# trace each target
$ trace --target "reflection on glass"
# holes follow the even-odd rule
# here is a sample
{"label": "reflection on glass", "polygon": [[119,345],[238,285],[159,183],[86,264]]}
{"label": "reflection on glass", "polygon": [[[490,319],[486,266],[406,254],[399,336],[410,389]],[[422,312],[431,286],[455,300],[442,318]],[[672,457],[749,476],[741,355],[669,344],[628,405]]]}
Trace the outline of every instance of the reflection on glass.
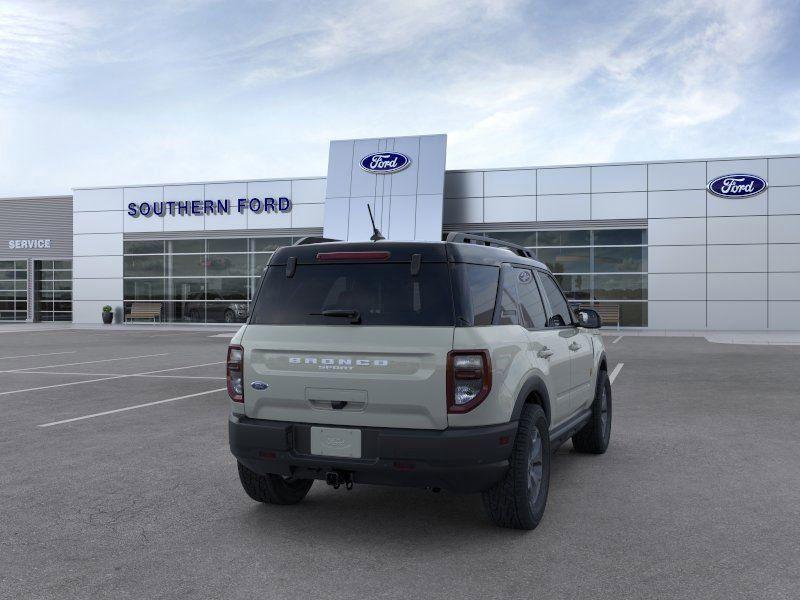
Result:
{"label": "reflection on glass", "polygon": [[646,276],[642,275],[601,275],[593,274],[594,286],[594,298],[600,300],[606,299],[629,300],[640,300],[646,298]]}
{"label": "reflection on glass", "polygon": [[205,240],[172,240],[167,242],[169,249],[168,251],[174,254],[177,253],[205,253]]}
{"label": "reflection on glass", "polygon": [[169,274],[173,277],[204,276],[205,272],[206,259],[204,255],[172,255],[170,258],[170,267]]}
{"label": "reflection on glass", "polygon": [[272,252],[280,247],[292,245],[292,238],[288,237],[282,238],[256,238],[252,240],[253,245],[252,252]]}
{"label": "reflection on glass", "polygon": [[248,252],[248,240],[244,238],[237,239],[207,239],[207,253],[224,252]]}
{"label": "reflection on glass", "polygon": [[123,254],[164,254],[164,241],[160,240],[148,240],[146,241],[125,241],[123,244]]}
{"label": "reflection on glass", "polygon": [[607,247],[597,247],[594,251],[594,271],[602,273],[605,272],[624,272],[635,273],[647,271],[646,262],[646,247],[627,247],[623,248]]}
{"label": "reflection on glass", "polygon": [[247,255],[241,254],[208,254],[206,262],[207,274],[209,276],[215,275],[230,276],[245,276],[249,274],[247,268]]}
{"label": "reflection on glass", "polygon": [[590,285],[591,275],[567,275],[557,274],[556,278],[566,297],[570,300],[589,300],[591,296],[591,289]]}
{"label": "reflection on glass", "polygon": [[647,243],[646,234],[646,229],[611,229],[607,230],[594,230],[594,245],[639,245]]}
{"label": "reflection on glass", "polygon": [[123,256],[123,271],[125,275],[134,277],[139,276],[164,276],[164,256],[141,256],[135,255],[133,256]]}
{"label": "reflection on glass", "polygon": [[545,263],[550,268],[553,273],[586,273],[590,272],[590,248],[540,248],[537,253],[538,260]]}

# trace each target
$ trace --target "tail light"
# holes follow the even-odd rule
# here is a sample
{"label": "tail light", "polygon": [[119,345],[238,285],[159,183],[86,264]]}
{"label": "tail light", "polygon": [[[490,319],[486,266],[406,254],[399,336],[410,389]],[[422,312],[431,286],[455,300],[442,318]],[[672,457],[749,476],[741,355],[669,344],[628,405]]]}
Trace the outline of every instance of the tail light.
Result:
{"label": "tail light", "polygon": [[491,364],[488,350],[456,350],[448,353],[447,374],[447,404],[449,413],[463,413],[468,412],[480,404],[488,395],[491,388]]}
{"label": "tail light", "polygon": [[226,365],[226,376],[228,393],[231,399],[235,402],[244,402],[243,395],[243,358],[244,350],[242,346],[238,345],[231,345],[228,349]]}

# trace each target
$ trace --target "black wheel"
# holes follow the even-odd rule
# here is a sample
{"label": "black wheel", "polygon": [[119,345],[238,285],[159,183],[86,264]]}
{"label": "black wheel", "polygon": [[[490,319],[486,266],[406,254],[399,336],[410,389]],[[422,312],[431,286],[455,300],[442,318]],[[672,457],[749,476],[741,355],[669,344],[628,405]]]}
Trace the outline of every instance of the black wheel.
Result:
{"label": "black wheel", "polygon": [[606,371],[599,371],[597,385],[590,419],[585,426],[572,437],[573,446],[577,451],[585,453],[602,454],[607,450],[610,438],[612,413],[612,396],[611,385]]}
{"label": "black wheel", "polygon": [[240,481],[247,494],[254,500],[260,502],[281,505],[297,504],[305,498],[313,484],[314,480],[310,479],[301,479],[285,478],[279,475],[270,474],[264,475],[257,474],[238,462],[238,469]]}
{"label": "black wheel", "polygon": [[232,310],[226,310],[224,314],[224,319],[225,323],[234,323],[235,320],[235,316]]}
{"label": "black wheel", "polygon": [[494,523],[503,527],[531,530],[539,524],[544,512],[548,495],[551,459],[548,422],[544,413],[539,405],[528,404],[523,408],[510,461],[510,467],[504,478],[494,486],[483,493],[483,502],[487,513]]}

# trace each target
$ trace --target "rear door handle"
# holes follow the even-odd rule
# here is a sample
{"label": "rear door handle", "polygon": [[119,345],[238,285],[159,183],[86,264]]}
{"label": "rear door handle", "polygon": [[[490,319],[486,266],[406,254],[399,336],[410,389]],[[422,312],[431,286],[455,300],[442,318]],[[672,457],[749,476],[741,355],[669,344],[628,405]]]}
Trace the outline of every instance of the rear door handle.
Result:
{"label": "rear door handle", "polygon": [[582,346],[573,341],[569,346],[568,348],[572,351],[576,351],[580,349],[581,349]]}
{"label": "rear door handle", "polygon": [[545,358],[546,359],[551,357],[554,353],[553,351],[549,350],[549,348],[545,347],[542,348],[542,349],[537,352],[537,356],[541,358]]}

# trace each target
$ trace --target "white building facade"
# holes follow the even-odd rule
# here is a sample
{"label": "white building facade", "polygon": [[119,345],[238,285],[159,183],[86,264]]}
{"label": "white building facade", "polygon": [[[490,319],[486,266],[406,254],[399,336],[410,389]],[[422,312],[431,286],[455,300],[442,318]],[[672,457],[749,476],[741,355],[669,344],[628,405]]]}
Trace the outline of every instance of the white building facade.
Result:
{"label": "white building facade", "polygon": [[[576,303],[615,306],[623,326],[661,329],[774,330],[798,329],[800,305],[800,156],[787,156],[455,171],[445,171],[446,136],[332,141],[328,177],[74,189],[73,204],[73,322],[98,324],[103,305],[112,305],[120,321],[134,303],[160,303],[163,323],[229,322],[244,319],[257,281],[272,251],[301,237],[324,234],[341,239],[368,239],[372,232],[366,207],[373,211],[378,227],[391,239],[439,239],[450,230],[482,233],[529,246],[558,276],[569,298]],[[740,174],[752,178],[739,185],[763,182],[763,189],[722,197],[708,188],[711,182]],[[385,163],[395,162],[394,171],[370,172],[365,157],[381,155]]]}

